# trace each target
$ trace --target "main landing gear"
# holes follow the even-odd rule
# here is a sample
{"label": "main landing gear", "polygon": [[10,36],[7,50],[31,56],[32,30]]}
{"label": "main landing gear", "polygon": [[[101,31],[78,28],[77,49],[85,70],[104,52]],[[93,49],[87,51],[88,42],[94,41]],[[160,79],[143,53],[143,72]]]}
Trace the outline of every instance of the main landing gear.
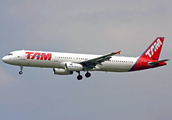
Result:
{"label": "main landing gear", "polygon": [[80,76],[80,71],[77,71],[79,75],[77,77],[78,80],[81,80],[83,78],[81,74]]}
{"label": "main landing gear", "polygon": [[22,69],[23,71],[23,66],[20,66],[20,70],[22,71],[19,71],[20,76],[23,72]]}
{"label": "main landing gear", "polygon": [[85,75],[86,78],[90,77],[91,75],[92,74],[87,71],[87,73]]}
{"label": "main landing gear", "polygon": [[[79,75],[77,77],[78,80],[81,80],[83,78],[81,74],[80,76],[80,71],[77,71]],[[91,75],[92,74],[87,71],[87,73],[85,75],[86,78],[90,77]]]}

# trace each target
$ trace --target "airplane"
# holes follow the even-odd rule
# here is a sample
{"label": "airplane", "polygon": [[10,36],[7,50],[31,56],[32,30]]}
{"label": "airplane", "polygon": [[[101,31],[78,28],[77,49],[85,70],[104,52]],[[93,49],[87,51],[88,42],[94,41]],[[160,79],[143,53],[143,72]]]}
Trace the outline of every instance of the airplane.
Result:
{"label": "airplane", "polygon": [[7,55],[2,58],[2,61],[8,64],[20,66],[20,69],[19,74],[21,75],[23,72],[23,66],[34,67],[49,68],[53,68],[53,70],[54,74],[61,75],[72,75],[74,71],[78,73],[77,79],[80,80],[84,77],[80,74],[81,70],[86,72],[85,77],[89,78],[91,75],[90,71],[95,71],[116,72],[124,72],[137,71],[152,68],[158,67],[166,65],[166,61],[170,60],[168,59],[159,60],[159,58],[162,47],[164,41],[164,37],[157,37],[154,41],[146,50],[141,56],[137,57],[133,57],[113,56],[120,53],[122,51],[114,52],[104,55],[82,54],[73,53],[51,52],[42,51],[24,50],[19,50],[11,52]]}

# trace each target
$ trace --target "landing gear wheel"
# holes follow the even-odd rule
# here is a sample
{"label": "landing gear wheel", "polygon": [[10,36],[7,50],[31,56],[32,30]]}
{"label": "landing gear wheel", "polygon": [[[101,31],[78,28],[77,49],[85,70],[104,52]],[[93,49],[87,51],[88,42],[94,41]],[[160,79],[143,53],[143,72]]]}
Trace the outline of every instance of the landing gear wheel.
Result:
{"label": "landing gear wheel", "polygon": [[20,70],[22,71],[19,71],[20,76],[23,72],[22,73],[23,67],[24,66],[20,66]]}
{"label": "landing gear wheel", "polygon": [[23,72],[21,71],[19,71],[20,76]]}
{"label": "landing gear wheel", "polygon": [[85,75],[86,78],[87,76],[87,78],[91,76],[91,75],[88,71]]}
{"label": "landing gear wheel", "polygon": [[81,74],[80,76],[79,74],[77,77],[78,80],[81,80],[82,78]]}

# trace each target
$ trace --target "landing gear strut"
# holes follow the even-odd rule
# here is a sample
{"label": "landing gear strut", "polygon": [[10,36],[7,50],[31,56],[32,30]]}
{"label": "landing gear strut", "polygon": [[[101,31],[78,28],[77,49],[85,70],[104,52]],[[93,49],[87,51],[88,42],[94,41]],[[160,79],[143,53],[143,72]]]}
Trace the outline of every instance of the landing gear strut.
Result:
{"label": "landing gear strut", "polygon": [[87,71],[87,73],[85,75],[86,78],[90,77],[91,75],[92,74]]}
{"label": "landing gear strut", "polygon": [[22,71],[19,71],[20,76],[23,72],[22,73],[23,67],[24,66],[20,66],[20,70]]}
{"label": "landing gear strut", "polygon": [[80,76],[80,71],[78,71],[79,76],[78,74],[77,79],[80,80],[83,78],[81,74]]}

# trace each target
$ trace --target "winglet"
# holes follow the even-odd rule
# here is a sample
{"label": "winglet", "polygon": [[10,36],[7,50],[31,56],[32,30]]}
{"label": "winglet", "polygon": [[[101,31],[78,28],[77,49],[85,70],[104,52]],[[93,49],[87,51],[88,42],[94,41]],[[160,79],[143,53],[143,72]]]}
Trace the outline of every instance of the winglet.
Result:
{"label": "winglet", "polygon": [[116,53],[118,54],[122,53],[121,52],[121,50]]}

